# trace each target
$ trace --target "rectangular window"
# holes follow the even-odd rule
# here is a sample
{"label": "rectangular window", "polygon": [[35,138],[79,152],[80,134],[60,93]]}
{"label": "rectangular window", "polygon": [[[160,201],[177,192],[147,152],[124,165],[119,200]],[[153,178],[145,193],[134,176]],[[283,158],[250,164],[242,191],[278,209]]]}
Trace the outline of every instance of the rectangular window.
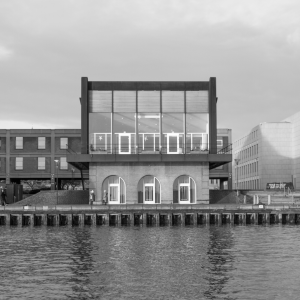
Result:
{"label": "rectangular window", "polygon": [[45,166],[45,157],[38,157],[38,170],[45,170],[46,169]]}
{"label": "rectangular window", "polygon": [[68,138],[60,138],[60,149],[68,149]]}
{"label": "rectangular window", "polygon": [[218,147],[222,147],[223,145],[223,139],[218,139],[217,141],[217,145]]}
{"label": "rectangular window", "polygon": [[16,137],[16,149],[23,149],[23,137]]}
{"label": "rectangular window", "polygon": [[67,170],[68,168],[68,164],[66,158],[67,157],[61,157],[60,160],[60,170]]}
{"label": "rectangular window", "polygon": [[15,165],[15,169],[18,170],[23,170],[23,157],[16,157]]}
{"label": "rectangular window", "polygon": [[45,137],[38,137],[38,149],[45,149],[46,147],[46,143],[44,142],[46,142],[45,138],[46,139]]}

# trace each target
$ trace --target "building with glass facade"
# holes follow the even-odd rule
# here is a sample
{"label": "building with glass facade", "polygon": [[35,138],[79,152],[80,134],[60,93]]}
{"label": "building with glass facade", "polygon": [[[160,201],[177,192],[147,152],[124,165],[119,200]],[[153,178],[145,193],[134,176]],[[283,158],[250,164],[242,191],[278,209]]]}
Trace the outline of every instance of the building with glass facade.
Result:
{"label": "building with glass facade", "polygon": [[209,199],[209,170],[223,165],[231,161],[230,147],[220,149],[217,144],[216,95],[216,79],[212,78],[205,82],[107,82],[89,81],[84,76],[81,83],[81,130],[82,146],[80,155],[71,154],[67,156],[68,162],[79,168],[85,168],[89,170],[89,188],[95,192],[96,202],[101,203],[105,200],[110,204],[170,204],[175,203],[182,204],[207,203]]}

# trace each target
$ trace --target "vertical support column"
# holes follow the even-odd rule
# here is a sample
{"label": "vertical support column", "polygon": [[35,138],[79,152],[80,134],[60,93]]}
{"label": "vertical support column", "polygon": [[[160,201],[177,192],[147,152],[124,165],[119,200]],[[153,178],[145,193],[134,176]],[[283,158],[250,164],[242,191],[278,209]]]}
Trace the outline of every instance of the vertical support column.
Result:
{"label": "vertical support column", "polygon": [[129,216],[130,214],[130,221],[129,219],[130,225],[131,226],[135,225],[134,224],[134,213],[130,213]]}
{"label": "vertical support column", "polygon": [[218,214],[217,215],[217,223],[219,226],[222,225],[222,214],[220,213]]}
{"label": "vertical support column", "polygon": [[6,184],[10,184],[10,176],[11,178],[10,169],[10,156],[11,152],[10,139],[10,130],[6,130]]}
{"label": "vertical support column", "polygon": [[47,214],[42,214],[41,217],[42,218],[41,221],[41,225],[47,226]]}
{"label": "vertical support column", "polygon": [[254,224],[257,225],[258,225],[258,213],[254,213],[253,215],[254,219]]}
{"label": "vertical support column", "polygon": [[91,221],[93,226],[97,225],[96,224],[96,214],[92,214],[91,217]]}
{"label": "vertical support column", "polygon": [[185,226],[186,224],[186,213],[182,213],[181,216],[181,226]]}
{"label": "vertical support column", "polygon": [[194,213],[193,216],[193,224],[194,226],[197,225],[197,213]]}
{"label": "vertical support column", "polygon": [[266,224],[270,224],[270,213],[266,213],[265,216],[265,222]]}
{"label": "vertical support column", "polygon": [[210,223],[210,213],[206,213],[205,216],[205,220],[207,225],[211,224]]}
{"label": "vertical support column", "polygon": [[234,225],[234,220],[235,214],[234,213],[230,213],[230,224],[233,225]]}
{"label": "vertical support column", "polygon": [[242,213],[241,216],[242,214],[242,219],[241,222],[242,220],[242,225],[246,225],[246,213]]}
{"label": "vertical support column", "polygon": [[147,224],[147,214],[145,213],[143,213],[143,226],[146,226]]}
{"label": "vertical support column", "polygon": [[6,226],[10,226],[11,216],[10,214],[6,214]]}
{"label": "vertical support column", "polygon": [[22,223],[23,219],[22,221],[23,217],[22,214],[18,214],[17,217],[18,221],[16,222],[18,222],[18,226],[21,227],[24,225]]}
{"label": "vertical support column", "polygon": [[209,80],[209,145],[210,153],[215,154],[217,153],[217,120],[216,99],[216,78],[212,76]]}
{"label": "vertical support column", "polygon": [[33,227],[34,227],[34,214],[31,214],[30,217],[30,226]]}
{"label": "vertical support column", "polygon": [[268,195],[268,205],[271,205],[271,195]]}
{"label": "vertical support column", "polygon": [[73,224],[72,225],[73,215],[72,214],[68,214],[67,217],[68,226],[72,226]]}
{"label": "vertical support column", "polygon": [[81,80],[81,96],[80,100],[81,104],[81,148],[81,154],[88,154],[88,144],[89,134],[88,136],[89,130],[89,121],[88,100],[88,78],[86,77],[82,77]]}
{"label": "vertical support column", "polygon": [[281,225],[282,223],[282,213],[279,213],[278,216],[278,221]]}

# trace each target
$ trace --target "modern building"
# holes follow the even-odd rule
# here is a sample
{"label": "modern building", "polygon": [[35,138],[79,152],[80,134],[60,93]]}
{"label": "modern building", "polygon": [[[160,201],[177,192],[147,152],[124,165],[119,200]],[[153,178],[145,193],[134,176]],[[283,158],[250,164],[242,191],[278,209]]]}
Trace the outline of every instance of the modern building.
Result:
{"label": "modern building", "polygon": [[[227,164],[225,164],[210,170],[209,175],[209,189],[227,189],[231,190],[232,188],[232,166],[231,162]],[[222,151],[220,150],[223,149],[227,147],[231,147],[232,141],[232,133],[231,129],[222,129],[218,128],[217,131],[217,143],[218,151]]]}
{"label": "modern building", "polygon": [[209,201],[209,171],[232,161],[231,149],[229,146],[219,150],[217,143],[217,112],[216,79],[211,77],[209,81],[195,82],[108,82],[90,81],[85,76],[81,82],[81,138],[82,143],[81,154],[67,154],[67,161],[77,168],[89,170],[89,188],[95,192],[95,201],[101,204],[104,199],[110,204],[168,204],[177,203],[182,204],[205,203]]}
{"label": "modern building", "polygon": [[300,188],[300,112],[299,112],[279,122],[268,122],[261,123],[253,128],[247,135],[239,139],[233,143],[233,176],[234,188],[249,189],[267,189],[267,184],[276,183],[293,183],[294,188]]}
{"label": "modern building", "polygon": [[[70,180],[81,179],[81,175],[80,171],[67,164],[66,155],[68,151],[80,152],[81,144],[81,130],[75,129],[58,129],[54,130],[48,129],[12,129],[10,130],[0,129],[0,181],[7,183],[19,183],[24,180],[50,180],[54,190],[54,179],[58,179],[60,187],[62,180]],[[84,174],[84,178],[88,180],[88,174]],[[57,159],[57,166],[55,161]]]}

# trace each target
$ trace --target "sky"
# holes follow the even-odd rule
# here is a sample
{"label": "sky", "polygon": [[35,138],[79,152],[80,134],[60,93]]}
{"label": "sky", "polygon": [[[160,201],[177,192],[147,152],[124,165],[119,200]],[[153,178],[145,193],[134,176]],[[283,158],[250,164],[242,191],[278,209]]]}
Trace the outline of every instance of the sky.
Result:
{"label": "sky", "polygon": [[79,101],[81,76],[96,81],[208,81],[210,77],[217,77],[218,115],[218,128],[232,128],[233,140],[246,135],[253,127],[262,122],[276,122],[300,111],[300,0],[217,0],[211,1],[191,0],[19,0],[1,0],[0,5],[0,128],[6,129],[21,128],[80,128],[80,105]]}

